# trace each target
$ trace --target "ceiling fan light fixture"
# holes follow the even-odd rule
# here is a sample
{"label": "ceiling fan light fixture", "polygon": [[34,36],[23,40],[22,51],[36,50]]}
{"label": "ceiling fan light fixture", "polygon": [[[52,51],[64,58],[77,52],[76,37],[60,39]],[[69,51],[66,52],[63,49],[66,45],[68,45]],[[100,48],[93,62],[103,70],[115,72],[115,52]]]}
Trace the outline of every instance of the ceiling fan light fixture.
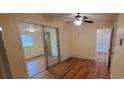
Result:
{"label": "ceiling fan light fixture", "polygon": [[76,20],[74,21],[75,25],[81,25],[82,23],[82,21],[80,20]]}
{"label": "ceiling fan light fixture", "polygon": [[0,25],[0,30],[2,33],[2,27]]}
{"label": "ceiling fan light fixture", "polygon": [[34,29],[29,29],[29,32],[34,32]]}

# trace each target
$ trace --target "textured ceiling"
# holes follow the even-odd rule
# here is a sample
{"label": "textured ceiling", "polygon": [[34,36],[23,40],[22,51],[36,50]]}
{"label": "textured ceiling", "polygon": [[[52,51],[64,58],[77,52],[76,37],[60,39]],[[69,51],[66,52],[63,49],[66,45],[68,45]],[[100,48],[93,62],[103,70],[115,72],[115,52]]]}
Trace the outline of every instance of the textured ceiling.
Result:
{"label": "textured ceiling", "polygon": [[[86,16],[91,20],[98,22],[98,21],[102,22],[103,21],[110,21],[111,22],[115,20],[117,16],[117,14],[115,13],[83,13],[79,14],[82,16]],[[71,18],[75,18],[73,17],[78,14],[75,13],[43,13],[45,14],[40,14],[47,18],[54,20],[62,19],[66,21],[68,20],[67,17]]]}
{"label": "textured ceiling", "polygon": [[[113,13],[82,13],[79,15],[84,16],[86,16],[90,19],[88,20],[93,20],[95,22],[103,22],[101,21],[106,22],[104,21],[110,22],[114,22],[117,16],[117,14]],[[70,20],[71,19],[67,20],[67,18],[65,17],[74,18],[75,15],[78,15],[74,13],[41,13],[43,14],[39,14],[45,17],[49,20],[49,19],[52,20],[60,20],[60,19],[65,21],[65,22]],[[41,31],[40,26],[32,24],[22,23],[18,24],[20,25],[20,30],[23,31],[29,31],[29,29],[34,29],[36,31],[40,31],[40,29]]]}

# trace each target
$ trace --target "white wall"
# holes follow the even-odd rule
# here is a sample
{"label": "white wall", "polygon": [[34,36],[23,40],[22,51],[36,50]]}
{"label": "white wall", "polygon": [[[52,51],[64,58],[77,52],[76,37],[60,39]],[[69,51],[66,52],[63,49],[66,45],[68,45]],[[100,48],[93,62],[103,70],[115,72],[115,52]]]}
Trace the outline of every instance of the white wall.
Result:
{"label": "white wall", "polygon": [[108,52],[108,50],[110,46],[111,33],[111,29],[97,29],[97,33],[96,44],[96,51],[107,52]]}
{"label": "white wall", "polygon": [[[114,52],[113,50],[114,54],[112,56],[111,68],[110,72],[111,70],[111,78],[124,78],[124,14],[119,14],[119,16],[117,21],[118,22],[114,24],[117,24],[117,29],[116,40],[114,50],[113,48]],[[123,39],[123,43],[122,46],[119,46],[119,43],[120,39]]]}
{"label": "white wall", "polygon": [[96,45],[96,32],[98,28],[110,28],[111,24],[110,26],[110,23],[106,22],[100,23],[95,22],[97,23],[91,24],[82,24],[82,26],[77,26],[73,25],[72,30],[70,34],[71,35],[70,38],[71,38],[70,40],[71,44],[70,45],[70,53],[72,54],[69,54],[73,57],[88,59],[94,60],[95,59]]}

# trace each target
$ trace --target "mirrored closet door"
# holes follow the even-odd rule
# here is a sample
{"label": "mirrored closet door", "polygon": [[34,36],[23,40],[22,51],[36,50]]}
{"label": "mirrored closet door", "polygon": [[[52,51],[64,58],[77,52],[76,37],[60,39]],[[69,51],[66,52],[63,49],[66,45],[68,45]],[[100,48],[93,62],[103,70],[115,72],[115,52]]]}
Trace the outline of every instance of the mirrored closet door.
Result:
{"label": "mirrored closet door", "polygon": [[40,25],[27,23],[23,22],[19,22],[18,25],[19,29],[19,33],[20,39],[21,40],[20,44],[22,48],[22,52],[24,55],[25,61],[25,65],[26,63],[29,78],[31,78],[38,74],[39,73],[40,73],[50,67],[54,65],[55,65],[60,62],[60,58],[59,45],[59,30],[56,28],[51,27],[43,26]]}
{"label": "mirrored closet door", "polygon": [[47,57],[48,67],[50,67],[59,63],[60,60],[59,53],[60,55],[59,50],[59,32],[56,28],[50,27],[45,26],[44,29],[44,37],[45,41],[44,39],[45,45],[45,49]]}
{"label": "mirrored closet door", "polygon": [[33,24],[20,22],[19,24],[20,32],[21,43],[24,56],[25,60],[25,63],[27,67],[29,77],[32,77],[46,69],[46,61],[45,59],[46,55],[45,57],[43,38],[43,28],[42,26]]}

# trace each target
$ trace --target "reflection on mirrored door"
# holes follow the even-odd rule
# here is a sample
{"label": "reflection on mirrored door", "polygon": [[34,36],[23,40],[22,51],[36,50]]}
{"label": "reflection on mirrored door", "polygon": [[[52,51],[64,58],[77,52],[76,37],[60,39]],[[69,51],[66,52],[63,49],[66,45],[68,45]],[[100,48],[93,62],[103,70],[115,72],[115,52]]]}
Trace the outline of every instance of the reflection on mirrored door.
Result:
{"label": "reflection on mirrored door", "polygon": [[21,22],[19,22],[19,24],[17,25],[19,25],[21,44],[24,55],[25,61],[25,63],[27,67],[29,78],[32,78],[39,73],[40,73],[46,69],[47,68],[52,66],[56,64],[60,61],[59,44],[59,32],[57,28],[53,28],[45,26],[44,26],[33,24]]}
{"label": "reflection on mirrored door", "polygon": [[59,43],[59,39],[58,41],[59,37],[58,39],[59,35],[59,30],[58,32],[56,28],[48,27],[44,27],[44,33],[45,37],[44,35],[45,41],[44,39],[45,43],[45,48],[47,59],[47,63],[49,68],[50,67],[56,64],[60,61],[59,52],[59,45],[58,47]]}
{"label": "reflection on mirrored door", "polygon": [[38,74],[39,73],[46,69],[46,63],[45,56],[46,58],[44,51],[43,37],[43,33],[42,33],[43,31],[42,26],[28,23],[24,23],[20,22],[19,25],[20,35],[22,43],[21,43],[23,50],[25,59],[25,63],[27,67],[29,77],[31,78]]}

